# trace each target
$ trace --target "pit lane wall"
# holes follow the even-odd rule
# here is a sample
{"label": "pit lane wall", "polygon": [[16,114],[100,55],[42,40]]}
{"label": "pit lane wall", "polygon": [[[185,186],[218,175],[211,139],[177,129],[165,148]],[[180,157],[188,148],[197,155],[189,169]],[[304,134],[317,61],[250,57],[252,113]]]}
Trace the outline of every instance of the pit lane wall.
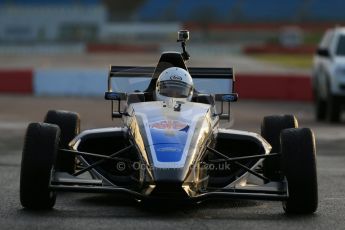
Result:
{"label": "pit lane wall", "polygon": [[[28,94],[40,96],[96,96],[102,97],[107,88],[107,79],[108,69],[72,69],[46,69],[0,70],[0,93],[19,94]],[[299,75],[252,73],[236,73],[235,91],[239,94],[240,99],[253,99],[276,100],[312,101],[311,77],[307,75]]]}

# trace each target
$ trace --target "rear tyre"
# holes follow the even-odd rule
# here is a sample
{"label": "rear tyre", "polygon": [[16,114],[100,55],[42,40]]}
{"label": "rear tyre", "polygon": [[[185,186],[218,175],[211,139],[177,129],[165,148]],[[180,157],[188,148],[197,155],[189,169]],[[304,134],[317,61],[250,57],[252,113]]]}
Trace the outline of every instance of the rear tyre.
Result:
{"label": "rear tyre", "polygon": [[286,213],[305,214],[309,214],[316,211],[318,204],[318,198],[316,164],[316,155],[315,140],[313,132],[307,128],[300,128],[296,129],[287,129],[282,131],[281,136],[282,164],[283,173],[287,180],[288,186],[288,192],[289,196],[287,201],[283,202],[283,207]]}
{"label": "rear tyre", "polygon": [[[273,116],[265,116],[261,125],[261,135],[272,147],[271,153],[281,153],[280,144],[280,134],[282,130],[289,128],[298,128],[298,122],[295,116],[291,115],[277,115]],[[281,162],[280,157],[276,157],[268,158],[263,161],[263,172],[264,176],[272,180],[281,180]]]}
{"label": "rear tyre", "polygon": [[49,184],[51,176],[51,173],[58,147],[60,134],[60,130],[58,126],[44,123],[30,123],[27,129],[22,155],[20,179],[20,200],[23,207],[30,209],[46,209],[51,208],[54,206],[56,199],[56,193],[49,190]]}
{"label": "rear tyre", "polygon": [[[80,130],[80,118],[78,114],[73,112],[64,111],[58,110],[49,110],[44,120],[45,123],[53,124],[58,125],[61,131],[61,137],[59,147],[62,149],[68,149],[70,141],[77,135],[79,134]],[[67,172],[71,174],[75,173],[76,162],[76,158],[74,154],[68,154],[64,153],[60,154],[58,153],[55,165],[55,169],[58,171]]]}

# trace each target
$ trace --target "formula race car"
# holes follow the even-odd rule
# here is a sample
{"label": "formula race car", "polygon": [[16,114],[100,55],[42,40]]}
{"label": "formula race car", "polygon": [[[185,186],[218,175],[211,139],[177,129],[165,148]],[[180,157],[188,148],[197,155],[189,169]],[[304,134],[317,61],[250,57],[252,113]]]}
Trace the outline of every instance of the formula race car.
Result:
{"label": "formula race car", "polygon": [[292,115],[264,116],[260,134],[220,127],[220,123],[230,119],[230,103],[237,101],[238,96],[234,91],[235,79],[232,68],[187,68],[185,63],[189,58],[186,48],[186,42],[189,37],[188,31],[180,31],[178,41],[182,43],[183,53],[167,52],[162,54],[156,67],[111,66],[108,79],[108,89],[104,97],[111,102],[111,118],[122,118],[124,126],[87,130],[80,133],[80,119],[78,113],[54,110],[48,111],[43,123],[30,123],[26,133],[21,165],[20,192],[20,200],[23,207],[30,209],[44,209],[53,208],[58,191],[126,194],[139,201],[171,200],[199,202],[213,198],[248,199],[282,201],[286,213],[312,213],[316,211],[318,202],[315,143],[313,132],[307,128],[299,128],[296,118]]}

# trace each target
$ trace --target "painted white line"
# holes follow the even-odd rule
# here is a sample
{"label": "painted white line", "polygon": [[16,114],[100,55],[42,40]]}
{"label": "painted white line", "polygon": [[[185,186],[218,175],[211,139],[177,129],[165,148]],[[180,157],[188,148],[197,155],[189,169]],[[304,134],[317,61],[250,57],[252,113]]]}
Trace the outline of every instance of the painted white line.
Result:
{"label": "painted white line", "polygon": [[330,126],[332,127],[314,127],[313,130],[315,134],[316,139],[323,140],[338,140],[340,139],[345,140],[345,131],[344,127],[338,126],[334,127]]}
{"label": "painted white line", "polygon": [[28,122],[4,122],[0,121],[0,129],[6,129],[15,130],[24,129],[28,126]]}
{"label": "painted white line", "polygon": [[329,197],[322,199],[325,200],[338,200],[336,201],[341,200],[345,200],[345,197]]}
{"label": "painted white line", "polygon": [[319,168],[317,169],[319,173],[320,172],[322,171],[323,172],[334,172],[341,173],[345,173],[345,169],[339,168],[336,169],[332,168],[331,169],[327,168]]}

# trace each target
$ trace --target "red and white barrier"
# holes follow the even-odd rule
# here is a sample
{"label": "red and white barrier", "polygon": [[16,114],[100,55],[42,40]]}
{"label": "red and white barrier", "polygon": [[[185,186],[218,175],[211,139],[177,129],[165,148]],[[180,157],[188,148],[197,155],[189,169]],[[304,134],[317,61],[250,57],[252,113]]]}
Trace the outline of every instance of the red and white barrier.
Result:
{"label": "red and white barrier", "polygon": [[277,100],[283,100],[306,101],[311,101],[313,98],[311,81],[311,77],[307,75],[295,75],[273,74],[252,74],[238,73],[236,76],[235,91],[239,93],[240,98],[260,99]]}
{"label": "red and white barrier", "polygon": [[[0,93],[15,93],[39,95],[64,96],[103,96],[107,88],[107,78],[108,70],[104,69],[37,69],[35,70],[0,70]],[[283,100],[308,101],[312,100],[311,78],[307,75],[261,74],[254,74],[236,73],[235,91],[239,94],[239,98],[248,99]]]}
{"label": "red and white barrier", "polygon": [[68,96],[99,96],[103,95],[107,88],[107,83],[108,69],[90,69],[86,68],[82,69],[72,69],[38,69],[34,71],[33,86],[33,94],[40,96],[42,95],[61,96],[67,95]]}
{"label": "red and white barrier", "polygon": [[3,70],[0,70],[0,93],[12,93],[31,94],[33,91],[33,72],[34,71],[25,69],[21,70],[16,70],[7,69]]}

